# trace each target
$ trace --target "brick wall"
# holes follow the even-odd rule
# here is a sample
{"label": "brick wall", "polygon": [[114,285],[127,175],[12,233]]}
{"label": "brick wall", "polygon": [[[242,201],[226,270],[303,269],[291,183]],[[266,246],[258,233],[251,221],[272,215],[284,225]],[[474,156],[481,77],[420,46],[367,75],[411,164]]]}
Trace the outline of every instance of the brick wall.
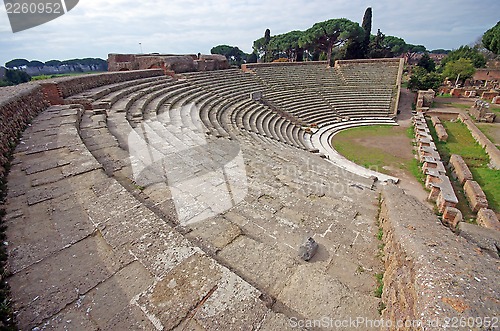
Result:
{"label": "brick wall", "polygon": [[24,85],[0,89],[0,182],[3,181],[6,175],[6,166],[9,160],[9,156],[15,145],[19,136],[30,121],[41,111],[45,109],[48,105],[41,86],[33,84],[22,84]]}
{"label": "brick wall", "polygon": [[473,212],[478,212],[482,208],[488,208],[488,203],[487,198],[480,186],[476,181],[472,180],[467,180],[464,186],[464,192],[466,197]]}

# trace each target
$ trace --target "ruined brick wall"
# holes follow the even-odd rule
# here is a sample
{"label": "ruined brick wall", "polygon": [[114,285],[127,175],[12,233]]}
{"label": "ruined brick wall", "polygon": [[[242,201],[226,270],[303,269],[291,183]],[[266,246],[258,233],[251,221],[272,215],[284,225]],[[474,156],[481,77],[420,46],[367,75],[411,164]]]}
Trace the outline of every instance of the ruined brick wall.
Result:
{"label": "ruined brick wall", "polygon": [[0,88],[0,183],[4,181],[6,174],[6,166],[8,162],[8,158],[15,145],[17,139],[29,122],[40,112],[48,107],[48,103],[45,98],[41,86],[34,84],[23,84],[17,86]]}
{"label": "ruined brick wall", "polygon": [[473,178],[472,174],[470,170],[465,162],[461,156],[456,154],[452,154],[450,158],[449,163],[452,169],[452,176],[456,177],[462,186],[463,185],[469,180],[472,180]]}
{"label": "ruined brick wall", "polygon": [[[379,220],[384,230],[384,242],[386,243],[384,248],[385,266],[385,270],[383,279],[384,283],[384,289],[382,299],[387,308],[383,311],[383,318],[394,321],[399,320],[413,320],[417,318],[417,312],[416,308],[418,295],[415,286],[415,268],[413,259],[406,254],[404,249],[401,245],[403,244],[396,234],[389,218],[391,217],[385,198],[382,202]],[[389,330],[397,330],[397,328],[393,328]]]}
{"label": "ruined brick wall", "polygon": [[173,71],[179,73],[201,71],[207,71],[227,69],[230,67],[228,62],[225,56],[216,54],[214,55],[201,55],[199,59],[197,55],[191,54],[184,55],[162,54],[108,54],[108,71],[135,70],[140,70],[154,68],[162,68],[166,74],[167,71]]}
{"label": "ruined brick wall", "polygon": [[495,169],[500,170],[500,150],[480,131],[475,125],[471,119],[467,114],[460,113],[458,117],[462,122],[466,124],[471,134],[478,143],[483,147],[490,158],[490,165]]}
{"label": "ruined brick wall", "polygon": [[487,198],[480,186],[476,181],[472,180],[467,180],[464,186],[464,192],[466,197],[473,212],[478,212],[482,208],[488,208],[488,203]]}
{"label": "ruined brick wall", "polygon": [[477,224],[483,227],[500,231],[500,223],[494,211],[490,209],[483,208],[478,211],[477,220]]}
{"label": "ruined brick wall", "polygon": [[[383,280],[384,285],[382,299],[386,307],[382,312],[382,319],[392,321],[392,325],[384,326],[381,330],[444,330],[443,324],[438,324],[438,318],[443,323],[443,317],[460,319],[481,316],[491,316],[491,311],[499,311],[500,307],[498,300],[491,300],[491,288],[497,288],[497,264],[498,259],[483,253],[476,244],[456,235],[441,223],[433,213],[414,197],[405,194],[402,189],[390,184],[383,189],[379,220],[383,230],[384,254],[385,270]],[[425,323],[421,325],[404,326],[413,321]],[[478,282],[477,277],[482,277]]]}

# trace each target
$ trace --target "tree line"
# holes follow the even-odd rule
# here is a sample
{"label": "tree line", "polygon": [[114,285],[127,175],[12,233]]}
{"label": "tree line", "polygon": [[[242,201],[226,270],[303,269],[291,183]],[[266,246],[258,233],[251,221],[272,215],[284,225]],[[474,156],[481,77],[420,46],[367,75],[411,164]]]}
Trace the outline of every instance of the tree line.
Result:
{"label": "tree line", "polygon": [[430,57],[428,53],[424,53],[413,70],[408,83],[408,88],[412,90],[423,90],[432,89],[437,90],[444,80],[447,79],[452,82],[458,82],[462,83],[473,77],[477,69],[486,67],[488,58],[491,59],[498,58],[500,54],[500,20],[495,26],[485,32],[481,39],[472,46],[464,45],[455,50],[448,52],[447,56],[443,59],[440,65],[437,65]]}
{"label": "tree line", "polygon": [[410,59],[419,53],[426,51],[425,46],[406,43],[402,38],[391,36],[386,36],[379,29],[375,35],[371,35],[372,25],[372,8],[368,7],[365,11],[361,26],[356,22],[343,18],[324,21],[316,23],[305,31],[295,30],[282,34],[272,36],[270,30],[266,29],[264,36],[253,42],[253,50],[252,54],[246,54],[234,46],[220,45],[211,49],[212,54],[224,54],[232,64],[241,64],[241,62],[254,62],[293,61],[316,60],[326,60],[329,64],[338,59],[356,59],[397,57],[403,55]]}
{"label": "tree line", "polygon": [[20,69],[28,67],[35,68],[42,68],[45,66],[59,67],[62,66],[86,66],[103,68],[103,70],[107,70],[107,61],[99,58],[85,58],[81,59],[72,59],[60,61],[61,60],[51,60],[44,62],[36,60],[30,61],[26,59],[14,59],[5,63],[5,67],[11,69]]}
{"label": "tree line", "polygon": [[[22,83],[29,82],[32,78],[29,73],[36,75],[45,74],[63,74],[73,72],[82,72],[90,70],[93,71],[107,71],[107,61],[99,58],[82,58],[84,59],[55,60],[51,60],[44,62],[36,60],[30,61],[26,59],[14,59],[5,63],[6,68],[3,76],[0,80],[0,87],[5,86],[16,85]],[[50,68],[58,68],[55,70]]]}

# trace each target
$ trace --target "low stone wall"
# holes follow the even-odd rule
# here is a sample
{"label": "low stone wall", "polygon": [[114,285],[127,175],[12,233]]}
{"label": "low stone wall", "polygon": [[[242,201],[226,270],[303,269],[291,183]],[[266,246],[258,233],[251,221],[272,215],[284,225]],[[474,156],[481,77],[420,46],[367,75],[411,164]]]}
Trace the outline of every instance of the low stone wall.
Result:
{"label": "low stone wall", "polygon": [[464,186],[464,192],[466,197],[473,212],[478,212],[482,208],[488,208],[488,201],[486,196],[480,186],[476,181],[472,180],[467,180]]}
{"label": "low stone wall", "polygon": [[458,179],[458,180],[462,186],[463,185],[469,180],[473,180],[473,176],[470,170],[465,162],[461,156],[456,154],[452,154],[450,158],[449,163],[452,169],[452,176],[453,176]]}
{"label": "low stone wall", "polygon": [[483,227],[500,231],[500,223],[494,211],[490,209],[483,208],[478,211],[477,220],[477,224]]}
{"label": "low stone wall", "polygon": [[119,72],[112,72],[97,74],[75,76],[73,77],[65,77],[41,81],[41,85],[56,85],[60,97],[65,98],[88,90],[94,88],[110,84],[118,83],[131,80],[164,75],[164,72],[160,69],[150,69],[148,70],[127,71]]}
{"label": "low stone wall", "polygon": [[6,174],[6,167],[10,153],[15,146],[17,139],[29,122],[41,111],[48,107],[48,103],[46,100],[41,86],[32,84],[25,84],[17,86],[0,88],[0,182],[3,181]]}
{"label": "low stone wall", "polygon": [[[476,243],[456,235],[444,226],[433,213],[414,197],[406,195],[403,190],[389,183],[383,190],[379,220],[383,230],[385,272],[383,279],[384,285],[382,299],[386,306],[382,313],[382,319],[392,321],[391,325],[384,326],[382,330],[445,330],[445,319],[463,319],[488,316],[492,318],[500,309],[500,305],[497,281],[498,256],[484,254]],[[478,326],[470,329],[480,329]]]}
{"label": "low stone wall", "polygon": [[478,143],[483,147],[490,158],[490,165],[495,169],[500,170],[500,150],[480,131],[475,125],[471,119],[468,115],[464,113],[460,113],[458,116],[459,120],[466,124],[471,134]]}

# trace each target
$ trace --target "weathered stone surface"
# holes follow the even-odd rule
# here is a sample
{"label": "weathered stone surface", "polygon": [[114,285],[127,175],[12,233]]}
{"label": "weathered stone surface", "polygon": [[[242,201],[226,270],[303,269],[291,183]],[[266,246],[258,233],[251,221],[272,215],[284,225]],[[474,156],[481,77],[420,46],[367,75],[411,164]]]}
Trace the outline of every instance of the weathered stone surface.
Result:
{"label": "weathered stone surface", "polygon": [[458,234],[466,239],[494,258],[497,259],[499,258],[498,251],[498,247],[500,247],[500,231],[492,231],[488,229],[481,226],[464,222],[460,222],[459,225],[459,229]]}
{"label": "weathered stone surface", "polygon": [[446,208],[443,214],[443,223],[444,223],[454,230],[457,227],[458,223],[462,222],[462,214],[460,210],[456,208],[450,207],[446,207]]}
{"label": "weathered stone surface", "polygon": [[264,244],[251,239],[245,236],[240,236],[231,244],[220,251],[218,255],[224,262],[234,267],[238,274],[247,279],[253,279],[254,284],[260,289],[269,294],[275,296],[279,294],[296,268],[298,263],[286,255],[279,251],[278,247],[268,247]]}
{"label": "weathered stone surface", "polygon": [[190,244],[187,240],[178,233],[166,225],[138,237],[131,242],[129,249],[132,254],[141,261],[144,265],[153,275],[159,279],[163,278],[170,273],[171,270],[193,255],[201,253],[199,248]]}
{"label": "weathered stone surface", "polygon": [[[363,316],[367,318],[377,318],[376,308],[380,300],[372,295],[364,295],[351,291],[345,285],[329,275],[325,274],[321,269],[312,265],[301,265],[291,278],[287,285],[277,298],[278,301],[285,305],[294,312],[288,317],[300,319],[303,315],[310,319],[320,319],[326,316],[340,320],[355,316]],[[313,273],[308,272],[311,269],[315,269]],[[351,302],[347,306],[345,302]]]}
{"label": "weathered stone surface", "polygon": [[20,329],[32,328],[39,324],[45,319],[51,317],[67,305],[76,300],[80,295],[84,294],[107,279],[123,266],[100,235],[95,235],[87,238],[61,251],[57,254],[48,257],[26,270],[21,271],[10,277],[8,281],[11,288],[11,293],[15,298],[14,309],[18,311],[17,318]]}
{"label": "weathered stone surface", "polygon": [[60,251],[68,245],[73,244],[93,233],[94,228],[87,215],[72,194],[55,199],[43,202],[25,209],[23,211],[22,217],[16,218],[8,223],[7,235],[12,244],[7,247],[11,260],[9,264],[9,268],[12,272],[16,272],[45,258]]}
{"label": "weathered stone surface", "polygon": [[185,260],[177,266],[165,277],[156,283],[145,292],[137,299],[137,303],[150,319],[157,328],[161,327],[170,330],[179,324],[192,311],[196,312],[199,308],[214,292],[223,276],[221,271],[209,257],[199,254],[195,254]]}
{"label": "weathered stone surface", "polygon": [[468,180],[464,186],[464,192],[466,197],[473,212],[478,212],[482,208],[488,208],[488,203],[487,198],[480,186],[477,182],[472,180]]}
{"label": "weathered stone surface", "polygon": [[[405,194],[398,187],[388,186],[384,189],[380,221],[384,230],[385,258],[384,289],[382,299],[387,306],[382,315],[383,319],[398,320],[413,320],[432,321],[443,316],[462,318],[491,315],[500,309],[499,301],[494,298],[498,296],[498,287],[495,280],[498,272],[495,259],[477,250],[477,246],[454,234],[441,224],[435,215],[414,198]],[[439,330],[441,327],[429,327],[428,330]],[[383,329],[399,330],[394,326]]]}
{"label": "weathered stone surface", "polygon": [[298,254],[301,259],[305,261],[309,261],[316,253],[318,249],[318,245],[314,239],[310,237],[308,238],[307,238],[303,244],[299,247]]}
{"label": "weathered stone surface", "polygon": [[478,211],[477,217],[477,221],[478,225],[482,226],[489,229],[493,229],[499,231],[500,231],[500,223],[494,211],[490,209],[482,208]]}
{"label": "weathered stone surface", "polygon": [[234,241],[238,237],[242,234],[241,229],[236,225],[228,221],[222,217],[218,217],[205,221],[196,223],[190,226],[191,231],[189,232],[188,237],[197,240],[201,240],[203,245],[209,250],[215,253]]}

